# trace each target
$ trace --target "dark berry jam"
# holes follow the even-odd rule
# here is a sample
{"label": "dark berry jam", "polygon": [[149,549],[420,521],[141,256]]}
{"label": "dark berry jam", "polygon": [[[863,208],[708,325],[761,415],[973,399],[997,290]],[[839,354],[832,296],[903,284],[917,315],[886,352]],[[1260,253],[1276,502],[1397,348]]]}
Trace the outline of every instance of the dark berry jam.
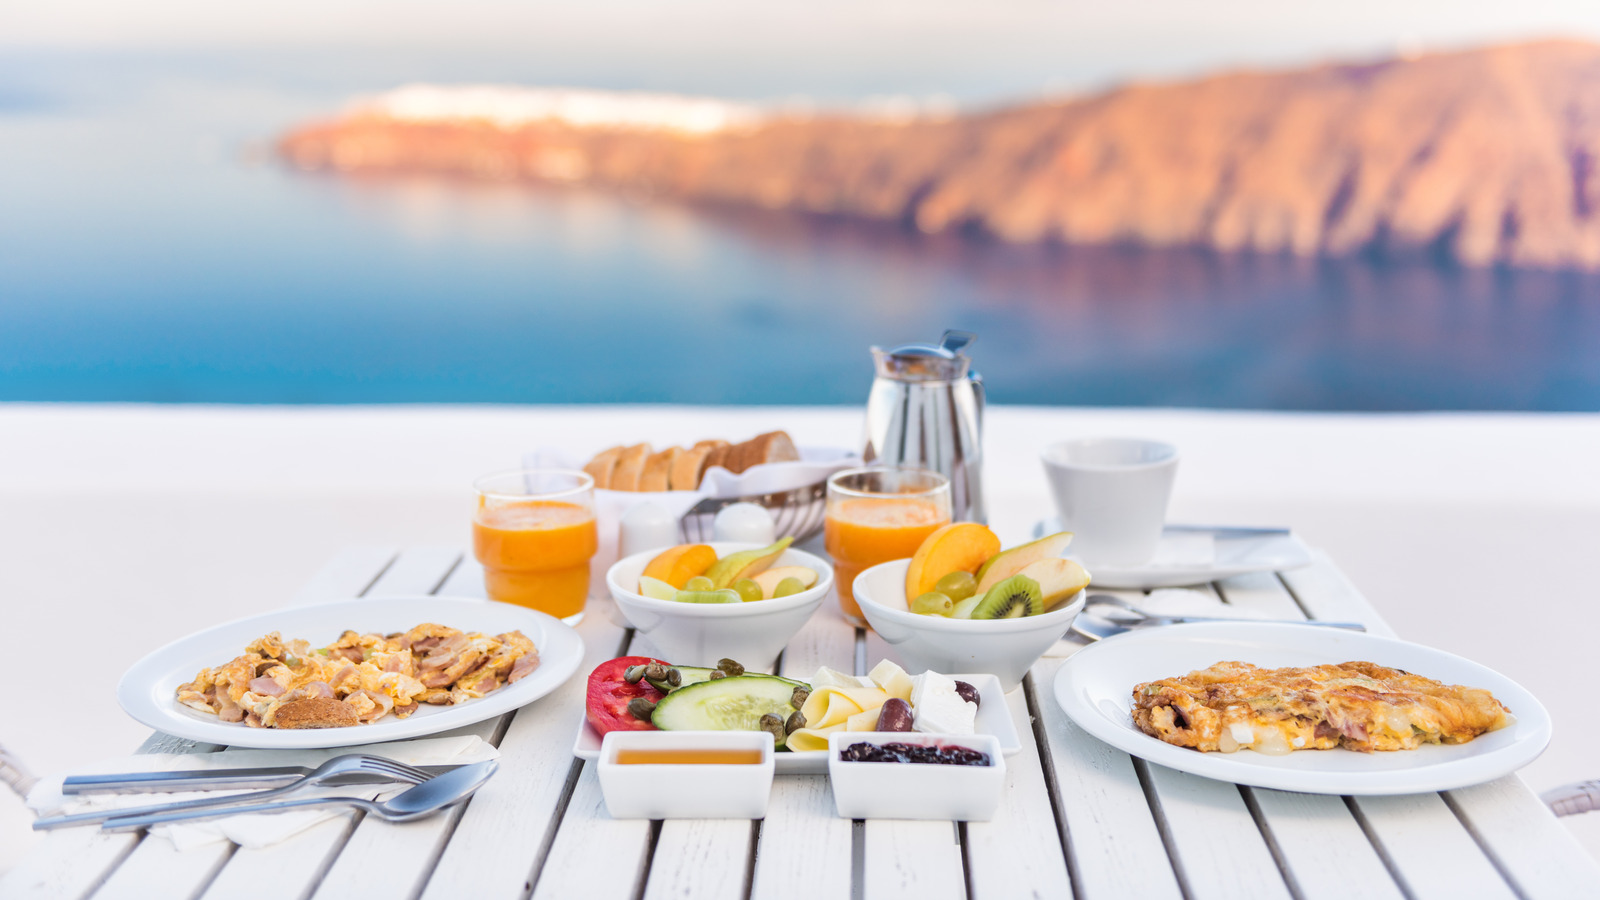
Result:
{"label": "dark berry jam", "polygon": [[841,761],[940,764],[948,765],[987,766],[992,764],[987,754],[965,747],[950,745],[930,746],[893,742],[880,745],[860,741],[842,750],[840,754]]}

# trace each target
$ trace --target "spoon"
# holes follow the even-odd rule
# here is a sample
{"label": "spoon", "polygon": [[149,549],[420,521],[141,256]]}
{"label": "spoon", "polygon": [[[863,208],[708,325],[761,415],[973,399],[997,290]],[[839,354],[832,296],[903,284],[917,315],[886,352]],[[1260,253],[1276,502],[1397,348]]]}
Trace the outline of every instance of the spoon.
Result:
{"label": "spoon", "polygon": [[239,814],[281,811],[291,809],[337,806],[354,806],[387,821],[403,822],[422,818],[468,798],[497,771],[498,763],[494,760],[486,760],[451,771],[420,783],[384,801],[377,801],[356,797],[334,797],[312,798],[222,808],[194,809],[168,813],[110,818],[102,826],[103,832],[127,832],[170,822],[223,817]]}
{"label": "spoon", "polygon": [[99,823],[112,818],[123,818],[259,802],[283,796],[329,780],[359,773],[409,783],[418,783],[431,777],[427,773],[413,767],[380,757],[366,754],[347,754],[330,759],[298,779],[284,786],[247,794],[223,794],[176,802],[128,808],[116,808],[41,818],[32,823],[33,830],[47,830],[68,826]]}
{"label": "spoon", "polygon": [[1116,625],[1131,627],[1207,622],[1270,622],[1274,624],[1290,624],[1338,628],[1350,630],[1365,631],[1363,623],[1307,620],[1268,620],[1240,617],[1218,617],[1179,615],[1166,615],[1150,613],[1118,597],[1108,594],[1091,594],[1086,599],[1085,612],[1094,607],[1111,607],[1125,614],[1119,615],[1101,615],[1100,617]]}

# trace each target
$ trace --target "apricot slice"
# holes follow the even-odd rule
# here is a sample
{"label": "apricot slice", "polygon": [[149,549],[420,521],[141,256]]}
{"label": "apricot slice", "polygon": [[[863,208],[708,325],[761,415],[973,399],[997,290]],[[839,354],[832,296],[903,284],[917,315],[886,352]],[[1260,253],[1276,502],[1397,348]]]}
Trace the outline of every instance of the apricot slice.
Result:
{"label": "apricot slice", "polygon": [[939,579],[955,571],[975,572],[984,563],[1000,551],[1000,540],[989,528],[979,523],[959,522],[943,526],[930,534],[917,549],[908,568],[906,580],[907,601],[933,590]]}
{"label": "apricot slice", "polygon": [[680,590],[684,589],[689,578],[704,574],[717,560],[716,552],[709,545],[699,544],[674,546],[662,552],[649,562],[642,574],[665,582]]}

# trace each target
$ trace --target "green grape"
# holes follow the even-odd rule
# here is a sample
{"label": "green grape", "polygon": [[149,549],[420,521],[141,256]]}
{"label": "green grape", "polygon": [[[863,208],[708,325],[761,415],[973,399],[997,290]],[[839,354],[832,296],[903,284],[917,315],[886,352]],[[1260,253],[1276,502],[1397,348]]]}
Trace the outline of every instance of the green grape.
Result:
{"label": "green grape", "polygon": [[952,601],[959,602],[972,596],[976,592],[977,581],[973,574],[965,571],[955,571],[944,576],[937,581],[934,589],[948,596]]}
{"label": "green grape", "polygon": [[807,589],[804,584],[799,578],[792,577],[786,577],[779,581],[774,590],[773,597],[778,598],[800,593]]}
{"label": "green grape", "polygon": [[744,578],[734,582],[730,587],[746,602],[760,601],[764,598],[764,593],[760,585],[752,579]]}
{"label": "green grape", "polygon": [[937,591],[931,591],[918,596],[910,605],[911,612],[918,614],[948,616],[953,608],[954,604],[950,597]]}
{"label": "green grape", "polygon": [[677,592],[673,599],[678,602],[697,603],[740,603],[742,599],[738,592],[729,589],[706,591],[682,590]]}
{"label": "green grape", "polygon": [[714,582],[708,577],[702,575],[692,577],[685,583],[684,590],[693,591],[710,591],[714,589]]}

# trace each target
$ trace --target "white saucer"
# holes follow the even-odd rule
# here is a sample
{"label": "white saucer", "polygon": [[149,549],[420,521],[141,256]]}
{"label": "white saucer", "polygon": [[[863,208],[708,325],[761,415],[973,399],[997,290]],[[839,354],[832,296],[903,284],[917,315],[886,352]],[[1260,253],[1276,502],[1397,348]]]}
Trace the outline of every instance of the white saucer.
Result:
{"label": "white saucer", "polygon": [[[1102,588],[1148,589],[1202,584],[1245,573],[1291,569],[1308,564],[1313,560],[1309,549],[1294,533],[1278,532],[1254,533],[1247,529],[1216,528],[1209,529],[1169,525],[1162,537],[1163,547],[1199,536],[1210,536],[1214,546],[1209,562],[1175,560],[1162,563],[1163,551],[1159,551],[1154,562],[1138,566],[1116,565],[1079,560],[1092,575],[1092,586]],[[1034,539],[1063,530],[1057,517],[1052,516],[1037,523],[1032,531]]]}

